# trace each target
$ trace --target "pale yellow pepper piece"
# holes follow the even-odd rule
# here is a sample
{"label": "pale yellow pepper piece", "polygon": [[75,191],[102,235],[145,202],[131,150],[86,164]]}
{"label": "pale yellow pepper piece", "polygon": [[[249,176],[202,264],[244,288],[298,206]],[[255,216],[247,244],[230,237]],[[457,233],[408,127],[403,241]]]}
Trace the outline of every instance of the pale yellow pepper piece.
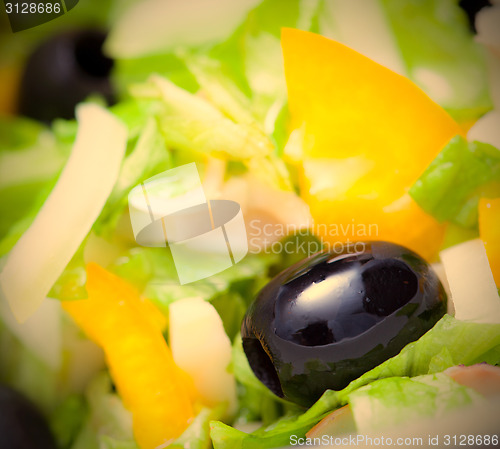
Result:
{"label": "pale yellow pepper piece", "polygon": [[500,198],[491,199],[481,198],[479,202],[479,223],[480,237],[484,243],[490,265],[496,285],[500,288]]}
{"label": "pale yellow pepper piece", "polygon": [[88,299],[64,302],[63,307],[86,333],[92,339],[104,349],[108,366],[117,389],[126,406],[132,413],[134,435],[141,449],[153,449],[180,436],[193,418],[193,409],[189,396],[191,387],[184,377],[180,374],[158,324],[150,315],[141,300],[137,291],[125,281],[95,264],[88,264],[87,269],[87,283]]}
{"label": "pale yellow pepper piece", "polygon": [[324,240],[331,243],[358,240],[387,240],[407,246],[429,259],[436,255],[443,236],[443,226],[419,208],[406,193],[448,141],[456,134],[464,134],[462,130],[447,113],[412,82],[344,45],[313,33],[292,29],[283,29],[282,42],[292,129],[304,128],[304,144],[301,194],[309,205],[319,233]]}

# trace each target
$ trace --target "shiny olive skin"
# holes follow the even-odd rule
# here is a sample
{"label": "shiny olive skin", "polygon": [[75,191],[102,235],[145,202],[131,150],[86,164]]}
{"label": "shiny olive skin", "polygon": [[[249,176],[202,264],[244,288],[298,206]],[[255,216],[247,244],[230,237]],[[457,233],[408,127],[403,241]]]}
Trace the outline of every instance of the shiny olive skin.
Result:
{"label": "shiny olive skin", "polygon": [[262,289],[243,320],[241,332],[244,351],[256,376],[275,394],[298,404],[308,406],[315,402],[326,389],[340,390],[364,373],[400,352],[403,347],[419,338],[432,327],[446,312],[446,294],[437,276],[428,263],[415,253],[399,245],[385,242],[358,242],[357,246],[347,244],[341,253],[318,253],[281,272]]}
{"label": "shiny olive skin", "polygon": [[40,412],[30,401],[17,391],[0,384],[0,449],[57,449],[57,446],[46,421]]}
{"label": "shiny olive skin", "polygon": [[82,30],[68,32],[54,36],[36,48],[27,61],[22,75],[18,98],[18,113],[48,123],[57,118],[70,119],[74,117],[76,105],[84,100],[91,94],[97,94],[103,97],[109,104],[114,101],[114,92],[109,77],[114,62],[103,54],[102,49],[106,34],[99,30]]}

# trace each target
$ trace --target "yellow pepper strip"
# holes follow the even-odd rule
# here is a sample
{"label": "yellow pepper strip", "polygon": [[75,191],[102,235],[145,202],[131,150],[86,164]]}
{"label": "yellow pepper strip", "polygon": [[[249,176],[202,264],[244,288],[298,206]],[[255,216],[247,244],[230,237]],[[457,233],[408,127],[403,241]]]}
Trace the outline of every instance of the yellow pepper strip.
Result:
{"label": "yellow pepper strip", "polygon": [[[304,128],[301,194],[309,205],[316,224],[323,239],[331,243],[352,240],[388,240],[407,246],[429,259],[436,254],[442,239],[443,227],[417,206],[407,194],[408,190],[448,141],[455,135],[464,133],[448,114],[412,82],[344,45],[313,33],[292,29],[283,29],[281,39],[283,51],[292,129]],[[368,225],[373,225],[369,236]],[[329,225],[340,226],[332,230]]]}
{"label": "yellow pepper strip", "polygon": [[174,361],[158,325],[151,319],[138,294],[128,283],[95,264],[88,264],[87,269],[87,283],[88,299],[62,303],[64,308],[87,334],[92,339],[103,348],[112,377],[125,405],[132,412],[134,435],[141,449],[153,449],[178,437],[185,429],[193,417],[193,410],[185,384]]}
{"label": "yellow pepper strip", "polygon": [[479,202],[479,223],[480,237],[484,243],[490,265],[496,284],[500,289],[500,198],[491,199],[481,198]]}

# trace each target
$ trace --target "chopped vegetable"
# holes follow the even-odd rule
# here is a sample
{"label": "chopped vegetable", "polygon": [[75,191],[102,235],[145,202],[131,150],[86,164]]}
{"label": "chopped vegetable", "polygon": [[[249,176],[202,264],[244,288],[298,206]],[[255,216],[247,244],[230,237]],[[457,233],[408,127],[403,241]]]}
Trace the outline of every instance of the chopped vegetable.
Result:
{"label": "chopped vegetable", "polygon": [[472,388],[486,397],[489,397],[500,394],[500,367],[483,363],[470,366],[458,366],[447,369],[443,372],[460,384]]}
{"label": "chopped vegetable", "polygon": [[356,431],[356,427],[350,406],[346,405],[334,411],[324,418],[309,431],[306,435],[309,438],[317,438],[326,435],[337,436],[345,434],[353,433]]}
{"label": "chopped vegetable", "polygon": [[261,157],[270,154],[272,147],[270,140],[258,127],[252,124],[241,124],[235,123],[226,117],[215,107],[203,98],[190,94],[164,78],[157,75],[151,78],[151,83],[158,89],[160,97],[166,107],[166,112],[160,117],[160,127],[165,139],[166,143],[176,148],[216,155],[228,156],[235,159],[247,159],[253,157]]}
{"label": "chopped vegetable", "polygon": [[[355,2],[331,1],[325,3],[319,19],[321,34],[337,41],[368,57],[374,61],[402,75],[407,76],[406,65],[402,57],[402,53],[398,47],[397,36],[389,25],[388,9],[384,2],[379,0],[364,0],[362,7]],[[365,31],[360,32],[361,28]]]}
{"label": "chopped vegetable", "polygon": [[10,253],[0,275],[0,282],[2,293],[10,305],[17,320],[23,322],[35,312],[90,230],[106,201],[118,176],[121,161],[125,150],[127,131],[123,124],[103,108],[93,104],[85,104],[78,108],[79,131],[71,155],[56,185],[29,229],[24,233]]}
{"label": "chopped vegetable", "polygon": [[480,236],[485,246],[489,264],[497,286],[500,288],[500,198],[490,199],[482,198],[479,202],[479,224]]}
{"label": "chopped vegetable", "polygon": [[[447,412],[480,402],[486,402],[484,398],[478,393],[455,382],[445,374],[440,373],[431,375],[417,376],[412,378],[400,377],[393,377],[377,380],[351,393],[348,398],[354,417],[358,432],[363,435],[375,432],[386,431],[391,428],[397,428],[404,422],[417,422],[423,418],[429,418],[440,419]],[[402,390],[405,394],[401,395]]]}
{"label": "chopped vegetable", "polygon": [[131,449],[139,449],[135,442],[132,427],[132,417],[130,411],[125,408],[122,400],[114,389],[108,372],[102,371],[94,376],[87,384],[84,396],[84,400],[87,407],[87,411],[84,422],[71,446],[71,449],[102,449],[103,443],[111,441],[121,444],[131,444]]}
{"label": "chopped vegetable", "polygon": [[188,425],[193,416],[193,412],[186,385],[181,379],[169,349],[158,327],[152,324],[149,313],[145,311],[137,292],[124,281],[95,264],[89,264],[87,268],[87,287],[89,299],[65,302],[63,306],[86,333],[104,349],[111,374],[125,405],[132,412],[135,437],[141,449],[153,449],[178,437]]}
{"label": "chopped vegetable", "polygon": [[449,248],[440,253],[451,293],[455,311],[456,319],[485,323],[500,323],[500,298],[490,269],[486,252],[483,242],[479,239],[474,239]]}
{"label": "chopped vegetable", "polygon": [[448,143],[431,163],[421,176],[410,189],[410,195],[423,209],[441,221],[447,220],[464,227],[475,227],[477,223],[477,205],[481,195],[495,194],[500,195],[500,150],[486,143],[475,142],[467,143],[464,138],[457,136],[451,139]]}
{"label": "chopped vegetable", "polygon": [[[429,259],[435,254],[441,242],[440,226],[418,208],[406,194],[408,189],[451,137],[461,133],[459,126],[438,106],[410,81],[341,44],[314,34],[290,29],[283,29],[282,40],[292,129],[305,125],[304,162],[317,161],[325,167],[303,172],[302,195],[310,206],[313,218],[320,224],[352,225],[353,221],[367,230],[371,223],[378,229],[370,234],[359,235],[354,228],[331,235],[331,229],[324,230],[318,226],[321,236],[332,243],[363,239],[393,241],[409,248]],[[418,228],[411,225],[419,222]]]}
{"label": "chopped vegetable", "polygon": [[228,372],[228,366],[231,360],[231,343],[224,330],[222,321],[215,308],[209,303],[200,298],[191,298],[187,297],[169,305],[169,339],[174,359],[178,366],[191,376],[201,400],[211,407],[224,402],[229,416],[236,410],[236,387],[234,376]]}
{"label": "chopped vegetable", "polygon": [[408,77],[426,92],[430,97],[444,108],[459,122],[477,118],[492,107],[486,73],[486,65],[484,51],[473,38],[464,12],[455,0],[433,0],[419,1],[379,0],[382,4],[407,69]]}

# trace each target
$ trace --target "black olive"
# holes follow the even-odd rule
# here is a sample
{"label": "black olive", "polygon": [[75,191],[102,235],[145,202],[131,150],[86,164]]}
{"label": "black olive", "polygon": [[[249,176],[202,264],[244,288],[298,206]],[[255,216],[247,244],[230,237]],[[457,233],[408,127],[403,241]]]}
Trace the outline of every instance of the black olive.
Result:
{"label": "black olive", "polygon": [[469,24],[470,29],[475,33],[477,32],[475,25],[475,19],[478,12],[485,7],[493,6],[489,0],[459,0],[459,6],[463,9],[467,16]]}
{"label": "black olive", "polygon": [[0,449],[57,449],[56,443],[44,418],[40,412],[31,402],[18,392],[0,384]]}
{"label": "black olive", "polygon": [[20,114],[45,122],[49,122],[56,118],[70,119],[74,117],[75,106],[92,94],[101,94],[109,104],[114,101],[114,95],[109,76],[114,62],[102,53],[102,46],[106,36],[102,31],[93,30],[68,32],[53,37],[36,48],[27,61],[21,81],[18,103],[18,109]]}
{"label": "black olive", "polygon": [[276,395],[305,406],[312,404],[327,389],[340,390],[364,373],[400,352],[402,348],[428,331],[446,312],[446,294],[437,276],[428,263],[412,251],[395,244],[384,242],[358,243],[354,245],[346,245],[341,253],[318,253],[283,271],[265,286],[247,312],[242,325],[243,347],[254,373]]}

